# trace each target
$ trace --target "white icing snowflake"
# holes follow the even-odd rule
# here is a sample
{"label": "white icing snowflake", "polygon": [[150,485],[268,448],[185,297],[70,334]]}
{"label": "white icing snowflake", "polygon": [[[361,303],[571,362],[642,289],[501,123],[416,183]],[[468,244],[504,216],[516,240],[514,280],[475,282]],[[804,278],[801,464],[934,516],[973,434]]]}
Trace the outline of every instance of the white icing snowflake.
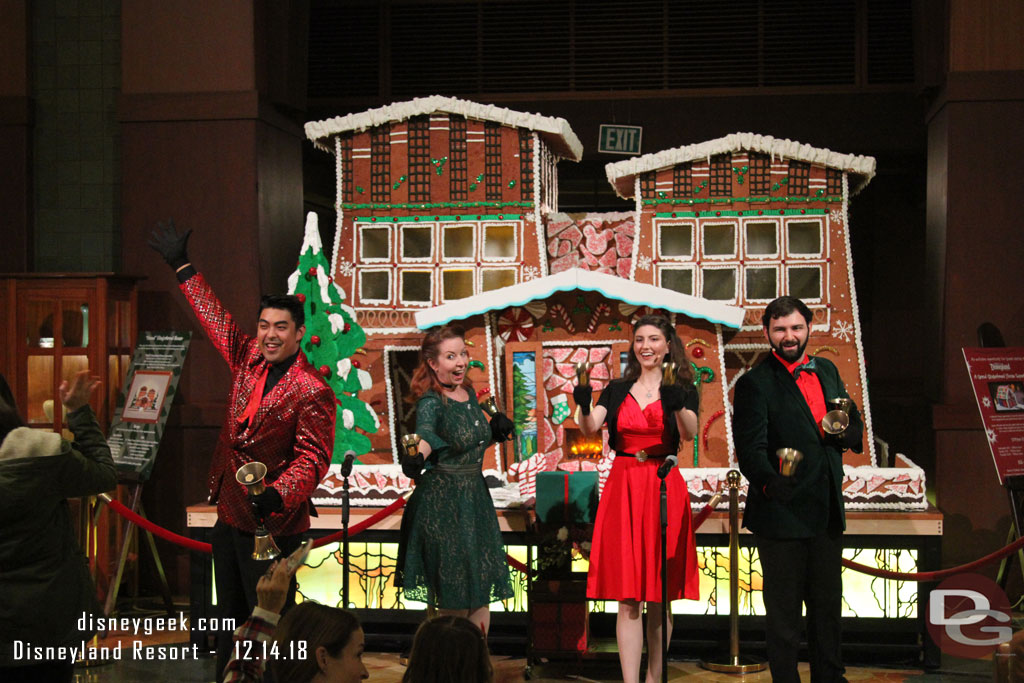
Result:
{"label": "white icing snowflake", "polygon": [[985,408],[987,408],[991,407],[991,399],[986,396],[982,398],[982,403]]}
{"label": "white icing snowflake", "polygon": [[346,261],[339,261],[337,267],[340,274],[347,277],[352,275],[354,271],[354,264]]}
{"label": "white icing snowflake", "polygon": [[522,271],[523,275],[523,281],[529,281],[535,279],[539,277],[539,268],[535,266],[525,266]]}
{"label": "white icing snowflake", "polygon": [[854,330],[852,325],[846,321],[840,320],[835,323],[834,335],[838,338],[842,339],[845,342],[849,342]]}
{"label": "white icing snowflake", "polygon": [[642,271],[647,271],[651,266],[652,260],[649,256],[645,255],[639,255],[637,258],[636,268]]}
{"label": "white icing snowflake", "polygon": [[830,213],[830,217],[833,223],[840,223],[842,219],[842,212],[838,209],[833,209]]}
{"label": "white icing snowflake", "polygon": [[987,437],[990,443],[994,443],[997,439],[997,435],[994,429],[988,427],[986,430]]}

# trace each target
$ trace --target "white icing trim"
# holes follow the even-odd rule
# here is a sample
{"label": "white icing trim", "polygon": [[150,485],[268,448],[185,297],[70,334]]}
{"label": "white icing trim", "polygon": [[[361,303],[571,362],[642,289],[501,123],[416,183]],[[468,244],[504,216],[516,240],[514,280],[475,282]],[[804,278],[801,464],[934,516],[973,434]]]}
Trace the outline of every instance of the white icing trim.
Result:
{"label": "white icing trim", "polygon": [[546,225],[541,220],[541,208],[540,163],[539,159],[541,150],[540,139],[537,133],[533,133],[532,138],[533,157],[532,161],[534,220],[534,228],[537,239],[539,255],[540,270],[546,276],[549,272],[546,249]]}
{"label": "white icing trim", "polygon": [[393,387],[391,379],[390,364],[390,352],[397,351],[404,351],[419,350],[421,346],[409,345],[385,345],[382,350],[384,373],[384,380],[386,392],[387,410],[391,450],[394,464],[399,464],[398,457],[398,446],[394,427],[395,425],[395,417],[392,412],[395,403],[393,399]]}
{"label": "white icing trim", "polygon": [[331,260],[331,271],[332,277],[338,272],[337,266],[343,222],[343,152],[340,136],[335,141],[336,188],[335,211],[336,209],[336,229],[334,239],[334,245]]}
{"label": "white icing trim", "polygon": [[854,333],[863,403],[861,407],[869,450],[871,462],[877,466],[878,462],[874,439],[873,428],[862,337],[856,288],[853,272],[852,253],[848,215],[849,190],[848,185],[848,174],[844,173],[842,180],[843,201],[842,206],[842,226],[847,267],[847,274],[850,291],[851,314],[853,319]]}
{"label": "white icing trim", "polygon": [[730,467],[734,468],[738,467],[731,425],[731,419],[732,407],[729,399],[728,392],[725,357],[725,348],[721,325],[716,323],[715,327],[716,333],[716,340],[719,358],[719,374],[723,387],[723,418],[725,422],[726,438]]}
{"label": "white icing trim", "polygon": [[625,339],[619,339],[615,340],[600,340],[596,341],[592,340],[582,341],[560,341],[556,340],[552,341],[542,341],[542,347],[576,347],[580,346],[595,347],[599,347],[610,346],[616,343],[625,343],[629,344],[631,340]]}
{"label": "white icing trim", "polygon": [[[637,261],[639,253],[639,245],[641,237],[642,202],[640,177],[638,173],[634,180],[634,193],[635,201],[633,214],[635,226],[634,235],[634,239],[631,256],[631,267],[629,279],[634,282],[637,268]],[[653,253],[654,249],[653,220],[652,222],[652,245],[650,253]]]}
{"label": "white icing trim", "polygon": [[629,281],[617,276],[575,268],[555,274],[461,299],[457,301],[416,312],[415,318],[418,328],[424,329],[490,311],[521,305],[531,301],[549,298],[554,292],[580,290],[598,292],[611,299],[637,305],[664,309],[736,328],[742,323],[745,309],[699,298],[646,284]]}
{"label": "white icing trim", "polygon": [[363,328],[364,333],[369,337],[372,334],[376,335],[395,334],[418,334],[423,333],[421,329],[413,327],[395,327],[393,328]]}
{"label": "white icing trim", "polygon": [[461,115],[471,119],[491,121],[508,126],[528,129],[544,135],[546,142],[558,151],[559,156],[577,161],[581,160],[583,149],[582,144],[565,119],[515,111],[505,108],[449,97],[436,95],[396,103],[354,114],[317,121],[307,122],[304,127],[306,136],[318,147],[327,151],[325,138],[347,131],[360,131],[387,123],[405,120],[416,116],[438,112]]}
{"label": "white icing trim", "polygon": [[[869,183],[875,172],[876,162],[873,157],[839,153],[823,148],[817,148],[796,141],[751,133],[734,133],[721,138],[662,151],[607,164],[605,168],[607,178],[619,195],[624,198],[629,198],[628,193],[633,185],[633,178],[645,172],[655,170],[698,159],[707,159],[709,166],[712,155],[743,150],[759,152],[788,159],[808,162],[842,170],[857,175],[857,183],[852,191],[854,195]],[[634,195],[640,194],[634,190]]]}
{"label": "white icing trim", "polygon": [[558,211],[554,211],[547,214],[547,218],[549,222],[563,222],[572,223],[577,225],[587,222],[600,222],[605,224],[624,220],[636,217],[636,211],[618,212],[588,212],[580,216],[577,213],[572,216],[570,214]]}

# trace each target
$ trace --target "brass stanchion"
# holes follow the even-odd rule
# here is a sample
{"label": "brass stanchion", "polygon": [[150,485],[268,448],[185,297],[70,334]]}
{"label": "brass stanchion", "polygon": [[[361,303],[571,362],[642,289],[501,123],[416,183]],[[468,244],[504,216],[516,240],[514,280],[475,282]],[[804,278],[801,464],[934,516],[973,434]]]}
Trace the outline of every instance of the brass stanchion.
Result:
{"label": "brass stanchion", "polygon": [[729,579],[730,601],[730,634],[729,653],[727,657],[714,660],[702,660],[700,663],[703,668],[716,672],[745,674],[762,671],[767,668],[767,662],[760,657],[749,655],[740,655],[739,650],[739,611],[738,602],[739,542],[738,538],[739,530],[738,496],[741,474],[736,470],[731,470],[726,474],[730,497],[729,508],[730,542],[729,546],[730,560]]}

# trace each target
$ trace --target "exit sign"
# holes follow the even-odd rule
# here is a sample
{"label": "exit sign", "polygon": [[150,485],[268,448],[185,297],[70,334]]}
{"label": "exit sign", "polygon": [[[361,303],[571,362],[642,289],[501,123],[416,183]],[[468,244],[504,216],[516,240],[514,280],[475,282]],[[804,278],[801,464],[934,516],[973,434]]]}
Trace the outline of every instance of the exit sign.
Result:
{"label": "exit sign", "polygon": [[633,155],[640,154],[641,146],[642,127],[636,126],[625,126],[601,124],[599,135],[599,152],[616,154]]}

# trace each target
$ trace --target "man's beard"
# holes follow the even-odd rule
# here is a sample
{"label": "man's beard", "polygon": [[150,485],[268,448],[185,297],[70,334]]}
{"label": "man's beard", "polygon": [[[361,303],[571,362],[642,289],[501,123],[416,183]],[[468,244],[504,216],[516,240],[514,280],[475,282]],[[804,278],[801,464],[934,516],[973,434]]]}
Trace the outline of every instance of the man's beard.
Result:
{"label": "man's beard", "polygon": [[796,362],[802,358],[809,339],[809,337],[795,347],[784,349],[781,344],[777,345],[773,343],[771,345],[778,356],[789,363]]}

